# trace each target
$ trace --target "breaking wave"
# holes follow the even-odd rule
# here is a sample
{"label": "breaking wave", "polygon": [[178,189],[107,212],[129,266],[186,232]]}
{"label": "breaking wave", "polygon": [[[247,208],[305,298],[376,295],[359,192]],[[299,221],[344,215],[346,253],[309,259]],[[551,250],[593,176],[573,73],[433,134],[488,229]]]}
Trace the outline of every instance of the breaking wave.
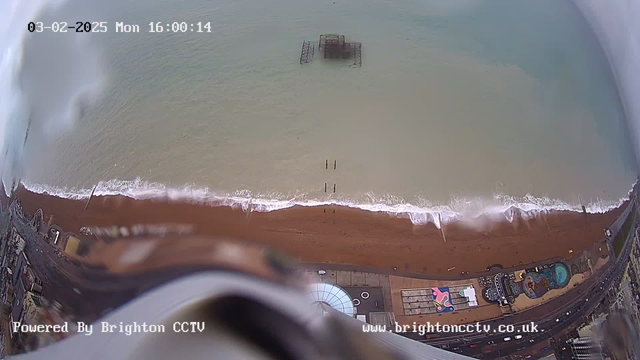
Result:
{"label": "breaking wave", "polygon": [[[160,183],[144,181],[139,178],[127,181],[115,179],[98,183],[95,188],[94,196],[123,196],[138,200],[159,199],[217,206],[227,206],[247,211],[268,212],[298,206],[310,207],[314,206],[331,205],[344,206],[374,212],[383,212],[393,216],[408,218],[416,225],[432,223],[438,228],[443,224],[459,220],[472,220],[481,217],[497,221],[504,220],[511,222],[519,218],[528,219],[551,212],[564,211],[583,212],[582,205],[570,204],[560,200],[528,195],[520,197],[497,194],[488,199],[478,198],[454,198],[447,204],[434,204],[424,200],[418,201],[419,205],[415,205],[395,196],[377,197],[373,194],[367,194],[366,199],[357,200],[348,198],[308,199],[302,193],[290,199],[278,193],[256,194],[247,190],[237,191],[229,193],[216,191],[191,185],[180,187],[171,187]],[[23,183],[26,189],[39,194],[46,194],[57,197],[78,200],[89,198],[94,189],[61,188],[44,185]],[[603,213],[621,206],[629,197],[613,200],[599,200],[584,205],[587,213]]]}

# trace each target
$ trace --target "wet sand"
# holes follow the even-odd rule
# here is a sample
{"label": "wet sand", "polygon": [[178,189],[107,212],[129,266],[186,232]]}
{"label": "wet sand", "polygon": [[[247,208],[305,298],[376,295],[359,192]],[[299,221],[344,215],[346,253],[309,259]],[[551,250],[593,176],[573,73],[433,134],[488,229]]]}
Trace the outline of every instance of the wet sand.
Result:
{"label": "wet sand", "polygon": [[461,223],[448,224],[445,228],[446,242],[443,238],[442,232],[433,225],[415,226],[407,219],[340,206],[297,207],[265,213],[245,213],[240,209],[156,200],[135,200],[120,196],[93,197],[85,212],[86,200],[72,200],[32,193],[21,187],[16,193],[25,212],[32,213],[42,207],[45,223],[53,213],[53,223],[62,227],[65,231],[78,232],[81,226],[99,226],[172,223],[193,224],[197,234],[221,236],[272,246],[302,261],[320,263],[324,262],[368,266],[437,275],[459,275],[461,271],[481,272],[494,263],[509,267],[556,257],[569,258],[603,239],[603,229],[611,225],[627,206],[628,202],[616,209],[604,214],[588,214],[565,212],[542,215],[530,220],[493,222],[481,230],[471,228]]}

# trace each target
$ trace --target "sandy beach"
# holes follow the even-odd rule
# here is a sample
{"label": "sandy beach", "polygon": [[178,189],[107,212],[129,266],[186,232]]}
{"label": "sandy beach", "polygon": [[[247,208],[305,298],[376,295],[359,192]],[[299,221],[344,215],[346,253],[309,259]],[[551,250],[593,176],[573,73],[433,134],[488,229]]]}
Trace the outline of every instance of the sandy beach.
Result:
{"label": "sandy beach", "polygon": [[431,225],[415,226],[408,219],[391,217],[386,214],[336,206],[298,207],[264,213],[247,213],[239,209],[155,200],[137,200],[120,196],[94,197],[85,211],[85,201],[65,199],[31,192],[21,187],[16,193],[25,212],[33,213],[42,207],[45,223],[53,213],[53,223],[62,227],[65,231],[76,232],[83,226],[99,226],[172,223],[193,224],[197,234],[227,237],[272,246],[302,261],[320,263],[334,263],[367,266],[438,275],[459,275],[461,271],[482,272],[490,265],[499,264],[505,267],[529,263],[555,257],[569,258],[603,238],[603,229],[613,223],[629,202],[616,209],[603,214],[586,214],[569,212],[541,215],[535,219],[493,223],[482,230],[474,230],[460,223],[452,223],[445,226],[445,242],[441,230]]}

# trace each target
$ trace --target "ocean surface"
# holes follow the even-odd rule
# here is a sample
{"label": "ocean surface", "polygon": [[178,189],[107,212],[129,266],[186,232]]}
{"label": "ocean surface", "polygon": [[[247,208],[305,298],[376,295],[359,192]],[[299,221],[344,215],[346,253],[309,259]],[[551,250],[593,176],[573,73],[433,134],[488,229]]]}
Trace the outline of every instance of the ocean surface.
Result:
{"label": "ocean surface", "polygon": [[[218,0],[68,1],[39,15],[41,22],[106,21],[105,33],[32,33],[25,40],[16,83],[32,122],[24,149],[17,145],[19,176],[30,189],[70,197],[85,197],[97,183],[97,194],[123,194],[134,197],[163,196],[245,206],[264,211],[300,204],[341,203],[377,211],[408,213],[414,222],[423,223],[488,212],[513,216],[513,208],[532,213],[554,209],[603,211],[620,204],[637,178],[637,165],[612,72],[597,40],[576,8],[569,1],[481,0]],[[323,59],[317,48],[312,63],[299,64],[302,41],[317,41],[321,33],[339,33],[362,44],[362,68],[350,68],[347,61]],[[12,143],[22,143],[26,121],[15,121],[8,129]],[[141,33],[116,33],[115,22],[140,25]],[[171,33],[166,30],[174,22],[184,22],[195,31]],[[162,23],[165,33],[149,33],[149,22]],[[211,25],[211,32],[196,33],[198,22]]]}

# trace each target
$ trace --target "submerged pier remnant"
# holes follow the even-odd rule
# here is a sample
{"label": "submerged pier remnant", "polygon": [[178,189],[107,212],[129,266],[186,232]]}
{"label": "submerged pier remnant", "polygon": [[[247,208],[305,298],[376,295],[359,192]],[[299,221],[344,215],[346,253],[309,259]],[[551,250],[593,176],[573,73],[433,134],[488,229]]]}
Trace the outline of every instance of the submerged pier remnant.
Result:
{"label": "submerged pier remnant", "polygon": [[307,63],[309,63],[313,59],[315,51],[315,45],[312,41],[305,40],[303,42],[300,59],[300,64]]}
{"label": "submerged pier remnant", "polygon": [[324,51],[324,58],[341,58],[347,58],[343,56],[349,54],[345,52],[349,47],[345,46],[345,36],[338,34],[321,34],[319,40],[319,50]]}
{"label": "submerged pier remnant", "polygon": [[352,60],[351,67],[361,67],[362,63],[361,46],[361,42],[346,42],[344,35],[336,34],[321,34],[319,40],[319,50],[323,52],[324,58],[337,59],[347,59]]}
{"label": "submerged pier remnant", "polygon": [[[337,59],[350,60],[350,67],[362,67],[362,44],[359,42],[347,42],[345,36],[340,34],[321,34],[319,38],[318,48],[323,54],[323,58],[328,59]],[[300,64],[310,62],[314,55],[315,45],[310,41],[306,40],[303,42],[300,60]]]}

